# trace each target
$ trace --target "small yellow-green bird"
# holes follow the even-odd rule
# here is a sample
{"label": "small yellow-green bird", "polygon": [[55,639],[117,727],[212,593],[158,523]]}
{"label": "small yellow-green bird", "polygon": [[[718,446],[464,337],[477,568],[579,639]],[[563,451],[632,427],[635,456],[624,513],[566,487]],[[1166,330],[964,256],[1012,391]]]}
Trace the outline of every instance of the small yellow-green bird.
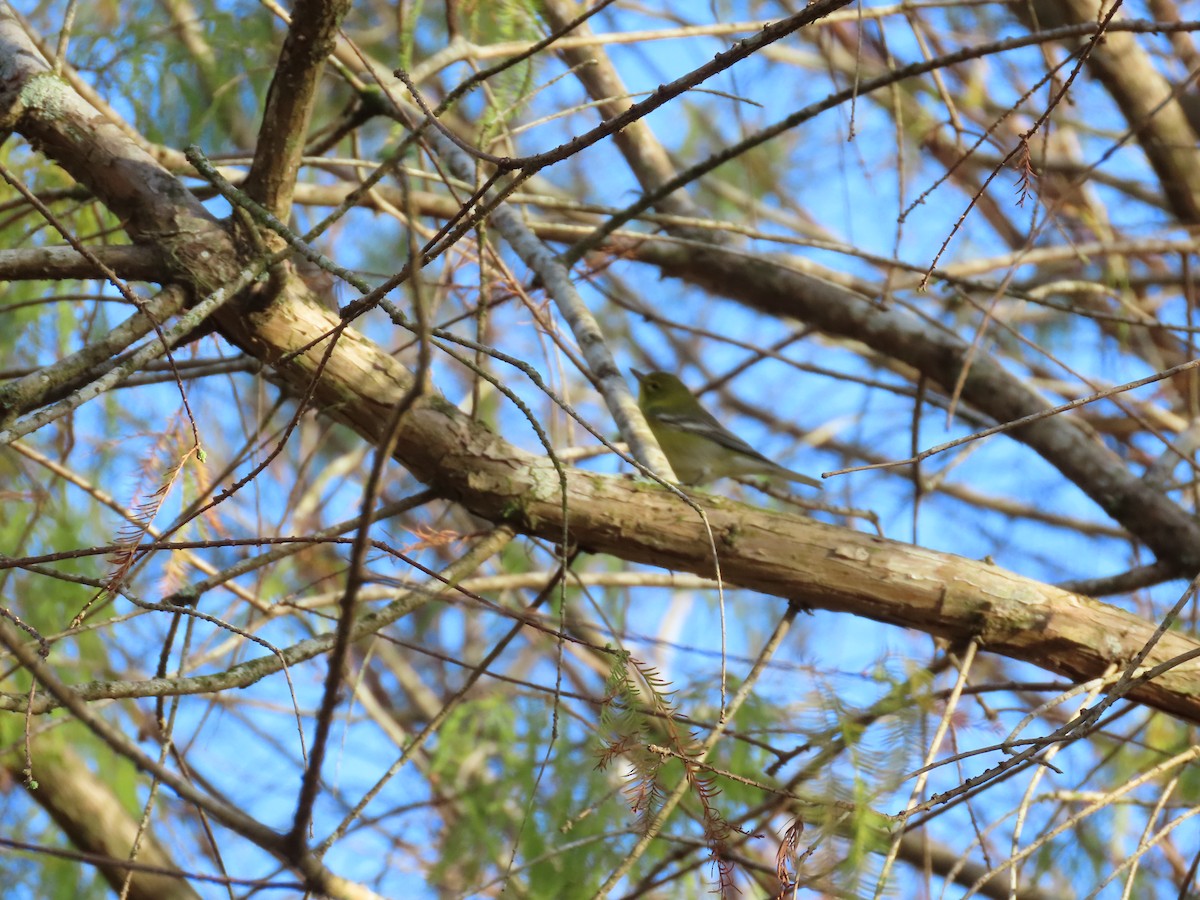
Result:
{"label": "small yellow-green bird", "polygon": [[747,475],[765,475],[783,478],[821,489],[822,482],[778,465],[756,451],[751,446],[728,430],[705,409],[678,377],[665,372],[642,373],[634,368],[633,372],[639,383],[639,405],[651,430],[681,483],[690,485],[703,483],[720,478]]}

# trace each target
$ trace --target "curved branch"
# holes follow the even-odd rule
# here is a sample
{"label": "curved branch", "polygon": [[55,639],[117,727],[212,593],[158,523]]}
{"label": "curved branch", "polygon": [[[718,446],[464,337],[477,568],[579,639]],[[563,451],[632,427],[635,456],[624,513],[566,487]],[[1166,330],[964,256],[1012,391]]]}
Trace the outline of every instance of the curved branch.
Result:
{"label": "curved branch", "polygon": [[[646,242],[633,251],[640,260],[657,264],[664,272],[772,315],[796,317],[828,333],[858,340],[887,356],[909,364],[949,391],[959,377],[969,345],[950,332],[933,329],[902,309],[882,306],[858,294],[796,270],[786,257],[767,257],[706,246],[701,250],[686,246]],[[1011,436],[1035,450],[1178,573],[1189,577],[1200,570],[1200,526],[1191,515],[1129,470],[1121,459],[1068,418],[1057,415],[1011,431]],[[975,358],[968,373],[960,396],[973,407],[1001,424],[1045,411],[1049,403],[989,357]]]}
{"label": "curved branch", "polygon": [[[787,515],[700,496],[720,547],[722,572],[728,582],[803,603],[955,638],[976,638],[991,650],[1077,679],[1091,678],[1133,657],[1154,633],[1151,624],[1119,609],[990,566]],[[337,319],[313,302],[290,280],[272,304],[249,313],[227,304],[214,315],[224,336],[262,360],[302,394],[317,377],[313,399],[327,413],[377,442],[389,411],[410,388],[412,376],[400,363],[364,336],[347,327],[324,360]],[[638,251],[663,269],[777,315],[799,315],[836,334],[852,336],[919,368],[944,385],[954,383],[965,347],[954,335],[932,332],[913,318],[796,271],[710,246],[699,254],[686,247],[646,243]],[[400,428],[395,456],[418,477],[478,515],[554,541],[561,538],[563,508],[558,475],[550,461],[515,448],[435,395],[417,402]],[[137,233],[176,223],[191,224],[192,251],[167,253],[176,273],[198,286],[236,272],[237,258],[222,231],[187,191],[122,135],[103,134],[91,142],[57,132],[88,131],[63,113],[87,108],[64,96],[52,116],[26,101],[9,120],[19,130],[28,129],[105,202],[127,215]],[[571,535],[582,549],[707,576],[713,571],[704,524],[671,493],[630,479],[571,470],[567,485]],[[1169,499],[1145,486],[1112,454],[1060,416],[1025,427],[1016,435],[1052,462],[1155,551],[1181,568],[1200,569],[1200,528]],[[986,358],[973,366],[962,396],[1001,422],[1043,409],[1043,399]],[[1200,722],[1200,666],[1189,661],[1129,690],[1131,698]],[[0,101],[29,100],[28,79],[38,68],[0,6]],[[1168,632],[1145,662],[1152,667],[1200,649],[1200,643]],[[93,174],[98,152],[117,169],[142,168],[145,178],[113,182]]]}

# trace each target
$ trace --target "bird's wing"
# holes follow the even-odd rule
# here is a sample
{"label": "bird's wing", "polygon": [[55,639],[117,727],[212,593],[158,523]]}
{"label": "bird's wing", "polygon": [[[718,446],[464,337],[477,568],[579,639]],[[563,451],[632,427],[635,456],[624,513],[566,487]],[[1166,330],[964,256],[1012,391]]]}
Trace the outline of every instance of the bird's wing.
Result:
{"label": "bird's wing", "polygon": [[684,414],[660,414],[655,417],[659,422],[709,439],[726,448],[759,460],[771,462],[747,443],[724,427],[721,423],[706,410],[702,409]]}

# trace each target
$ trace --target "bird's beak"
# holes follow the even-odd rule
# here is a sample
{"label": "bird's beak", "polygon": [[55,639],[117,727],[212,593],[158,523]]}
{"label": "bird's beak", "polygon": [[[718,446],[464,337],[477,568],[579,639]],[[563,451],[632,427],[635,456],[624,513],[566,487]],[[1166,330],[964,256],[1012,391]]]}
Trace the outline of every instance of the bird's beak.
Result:
{"label": "bird's beak", "polygon": [[640,383],[646,376],[646,373],[641,372],[637,369],[631,368],[630,371]]}

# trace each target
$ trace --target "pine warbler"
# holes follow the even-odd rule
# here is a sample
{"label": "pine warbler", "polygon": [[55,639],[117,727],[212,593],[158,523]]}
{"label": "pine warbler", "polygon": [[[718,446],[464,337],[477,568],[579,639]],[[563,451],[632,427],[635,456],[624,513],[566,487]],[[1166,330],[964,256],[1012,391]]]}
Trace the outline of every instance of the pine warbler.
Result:
{"label": "pine warbler", "polygon": [[785,478],[821,489],[822,483],[803,474],[782,467],[763,456],[719,423],[676,376],[663,372],[642,373],[636,370],[631,370],[639,382],[639,406],[674,472],[683,484],[699,484],[720,478],[744,475],[765,475]]}

